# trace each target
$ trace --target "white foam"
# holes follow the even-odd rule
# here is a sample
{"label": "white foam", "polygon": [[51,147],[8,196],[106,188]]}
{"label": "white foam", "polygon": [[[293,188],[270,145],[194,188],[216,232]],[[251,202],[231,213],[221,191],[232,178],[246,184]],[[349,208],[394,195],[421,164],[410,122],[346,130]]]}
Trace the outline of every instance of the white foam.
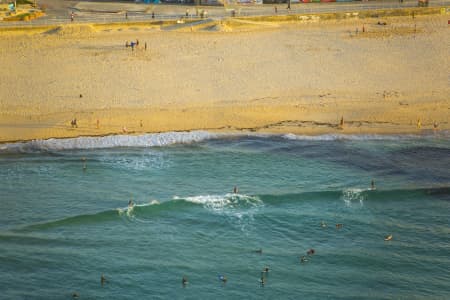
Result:
{"label": "white foam", "polygon": [[446,139],[450,138],[450,132],[444,131],[437,132],[427,132],[420,134],[359,134],[326,134],[314,136],[306,135],[298,135],[290,133],[282,135],[283,138],[290,140],[320,141],[348,140],[364,141],[377,140],[386,140],[390,141],[403,140],[426,139]]}
{"label": "white foam", "polygon": [[125,214],[129,217],[134,217],[134,209],[137,207],[145,207],[154,205],[158,205],[160,204],[159,201],[155,200],[150,201],[152,202],[147,203],[143,203],[130,205],[126,207],[122,208],[117,208],[116,210],[120,216],[121,215]]}
{"label": "white foam", "polygon": [[174,197],[174,200],[184,200],[191,203],[200,204],[206,208],[217,212],[232,211],[237,209],[241,210],[247,208],[251,208],[261,206],[262,202],[259,198],[245,195],[228,193],[224,195],[204,195],[181,198],[179,197]]}
{"label": "white foam", "polygon": [[359,202],[361,206],[363,206],[365,198],[365,196],[363,192],[368,190],[370,189],[351,188],[352,189],[347,189],[342,191],[342,200],[345,202],[346,206],[352,206],[352,202],[357,201]]}
{"label": "white foam", "polygon": [[197,142],[217,137],[219,135],[203,131],[194,131],[190,132],[172,132],[152,134],[136,135],[115,135],[99,137],[84,137],[60,139],[35,140],[27,142],[22,142],[5,144],[1,146],[0,150],[10,152],[18,152],[56,150],[87,149],[96,149],[122,147],[151,147],[164,146],[181,143],[188,143]]}
{"label": "white foam", "polygon": [[[35,140],[26,142],[8,143],[0,145],[0,152],[25,152],[53,150],[92,149],[97,149],[121,147],[154,147],[197,142],[210,139],[224,137],[254,137],[267,138],[280,136],[276,134],[260,133],[232,133],[224,134],[212,133],[205,131],[191,131],[189,132],[171,132],[151,134],[135,135],[115,135],[99,137],[84,137],[60,139]],[[450,140],[450,131],[440,131],[438,132],[427,132],[420,134],[406,134],[392,135],[370,134],[327,134],[314,136],[304,135],[298,135],[290,133],[282,135],[281,137],[290,140],[321,141],[348,140],[364,141],[377,140],[390,140],[388,141],[427,139],[436,140]]]}

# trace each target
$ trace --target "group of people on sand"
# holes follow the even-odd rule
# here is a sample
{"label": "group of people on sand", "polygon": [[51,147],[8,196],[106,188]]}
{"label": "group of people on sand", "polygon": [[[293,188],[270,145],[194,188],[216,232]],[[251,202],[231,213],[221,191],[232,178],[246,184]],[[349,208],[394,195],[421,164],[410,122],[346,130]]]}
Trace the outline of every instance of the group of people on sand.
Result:
{"label": "group of people on sand", "polygon": [[[135,40],[137,41],[132,41],[130,42],[126,41],[125,46],[126,48],[131,47],[132,51],[133,51],[135,47],[138,48],[140,43],[138,39]],[[145,41],[144,46],[144,50],[147,50],[147,44]]]}

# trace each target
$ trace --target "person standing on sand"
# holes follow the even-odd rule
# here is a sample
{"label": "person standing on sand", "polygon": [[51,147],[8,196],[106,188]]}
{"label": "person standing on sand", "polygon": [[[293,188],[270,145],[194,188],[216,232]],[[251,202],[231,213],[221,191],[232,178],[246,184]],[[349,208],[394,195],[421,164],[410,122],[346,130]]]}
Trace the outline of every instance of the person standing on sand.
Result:
{"label": "person standing on sand", "polygon": [[74,20],[74,12],[72,11],[70,16],[71,20],[72,23]]}

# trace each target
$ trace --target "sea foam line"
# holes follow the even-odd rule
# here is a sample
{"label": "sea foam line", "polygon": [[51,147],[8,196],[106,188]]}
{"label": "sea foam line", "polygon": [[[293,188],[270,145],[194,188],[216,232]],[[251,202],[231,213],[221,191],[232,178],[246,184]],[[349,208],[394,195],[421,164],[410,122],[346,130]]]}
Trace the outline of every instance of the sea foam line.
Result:
{"label": "sea foam line", "polygon": [[427,139],[450,139],[450,132],[446,131],[441,131],[439,132],[426,132],[422,134],[387,134],[389,135],[381,134],[326,134],[314,136],[308,135],[299,135],[290,133],[282,135],[283,138],[290,140],[322,141],[346,140],[365,141],[377,140],[384,141],[408,140]]}
{"label": "sea foam line", "polygon": [[261,138],[280,137],[289,140],[320,141],[349,140],[363,141],[378,140],[394,141],[399,140],[435,139],[450,140],[450,132],[446,131],[418,134],[400,134],[394,135],[372,134],[339,134],[309,135],[299,135],[290,133],[281,135],[280,134],[260,133],[247,133],[243,132],[235,133],[214,133],[206,131],[190,131],[188,132],[172,132],[136,135],[116,135],[96,137],[85,137],[38,140],[23,142],[0,144],[0,152],[10,152],[14,153],[19,152],[48,151],[66,150],[97,149],[124,147],[155,147],[166,146],[176,144],[185,144],[204,141],[209,139],[233,137],[254,137]]}
{"label": "sea foam line", "polygon": [[0,146],[0,150],[6,152],[21,152],[49,150],[61,150],[84,149],[97,149],[123,147],[152,147],[165,146],[175,144],[198,142],[216,137],[219,135],[205,131],[192,131],[190,132],[173,132],[149,134],[137,135],[116,135],[97,137],[83,137],[59,139],[35,140],[27,142],[9,143]]}

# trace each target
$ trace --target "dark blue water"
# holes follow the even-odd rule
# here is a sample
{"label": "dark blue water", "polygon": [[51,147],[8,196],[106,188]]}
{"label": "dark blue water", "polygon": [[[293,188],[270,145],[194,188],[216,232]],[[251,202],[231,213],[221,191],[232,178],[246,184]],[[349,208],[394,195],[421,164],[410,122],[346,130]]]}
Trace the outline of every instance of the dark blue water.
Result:
{"label": "dark blue water", "polygon": [[[71,299],[74,292],[82,299],[369,299],[450,299],[450,139],[446,134],[422,136],[322,136],[318,137],[284,136],[220,136],[200,132],[130,137],[85,138],[70,140],[53,140],[0,146],[0,299]],[[102,273],[107,280],[102,286],[100,280]],[[190,283],[182,286],[183,275]],[[315,249],[314,255],[306,255],[309,249]],[[129,199],[136,204],[128,208]],[[227,278],[226,283],[220,280],[220,275]],[[267,266],[270,272],[260,273]],[[390,242],[383,240],[392,234]]]}

